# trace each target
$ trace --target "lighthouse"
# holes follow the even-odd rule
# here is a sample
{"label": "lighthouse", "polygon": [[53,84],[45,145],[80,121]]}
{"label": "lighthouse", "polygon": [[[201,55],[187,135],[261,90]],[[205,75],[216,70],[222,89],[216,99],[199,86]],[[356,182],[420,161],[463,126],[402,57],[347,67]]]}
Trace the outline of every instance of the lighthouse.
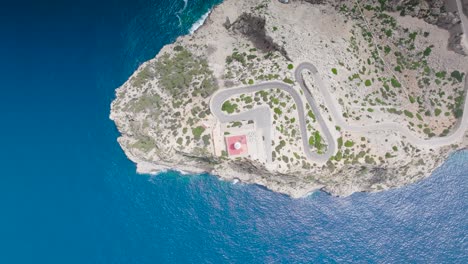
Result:
{"label": "lighthouse", "polygon": [[234,143],[234,149],[236,150],[240,150],[242,146],[241,142],[238,141]]}
{"label": "lighthouse", "polygon": [[229,156],[237,156],[248,155],[248,153],[247,140],[246,135],[236,135],[232,136],[229,136],[225,137],[226,143],[226,149],[228,153]]}

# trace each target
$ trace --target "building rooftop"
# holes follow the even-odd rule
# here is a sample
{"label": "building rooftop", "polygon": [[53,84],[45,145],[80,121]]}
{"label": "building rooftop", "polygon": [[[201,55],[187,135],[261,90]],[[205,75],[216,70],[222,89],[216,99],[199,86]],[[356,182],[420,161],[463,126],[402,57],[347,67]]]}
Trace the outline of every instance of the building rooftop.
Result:
{"label": "building rooftop", "polygon": [[225,138],[226,142],[226,145],[229,156],[235,156],[248,154],[247,139],[246,135],[238,135],[234,136],[229,136]]}

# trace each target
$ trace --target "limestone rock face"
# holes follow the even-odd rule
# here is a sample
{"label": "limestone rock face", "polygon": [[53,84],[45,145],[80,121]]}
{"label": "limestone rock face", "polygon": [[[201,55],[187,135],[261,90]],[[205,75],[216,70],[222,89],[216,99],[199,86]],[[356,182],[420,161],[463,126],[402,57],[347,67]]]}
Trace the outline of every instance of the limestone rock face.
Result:
{"label": "limestone rock face", "polygon": [[[460,27],[460,19],[458,13],[456,12],[447,11],[444,0],[423,0],[419,1],[407,0],[390,0],[382,7],[389,12],[397,12],[401,15],[415,17],[421,19],[430,24],[440,27],[449,31],[451,35],[448,46],[449,49],[462,55],[466,55],[466,53],[461,46],[460,41],[460,36],[462,33]],[[330,0],[335,6],[339,6],[347,0]],[[460,0],[465,3],[464,6],[465,11],[468,7],[467,0]],[[362,2],[363,7],[366,3]]]}
{"label": "limestone rock face", "polygon": [[461,0],[463,8],[464,15],[468,17],[468,0]]}
{"label": "limestone rock face", "polygon": [[235,22],[231,24],[229,28],[235,33],[239,33],[247,37],[257,49],[259,49],[265,52],[279,51],[284,57],[288,58],[286,50],[280,45],[274,42],[273,39],[266,34],[265,22],[265,18],[260,16],[256,16],[250,13],[242,13]]}

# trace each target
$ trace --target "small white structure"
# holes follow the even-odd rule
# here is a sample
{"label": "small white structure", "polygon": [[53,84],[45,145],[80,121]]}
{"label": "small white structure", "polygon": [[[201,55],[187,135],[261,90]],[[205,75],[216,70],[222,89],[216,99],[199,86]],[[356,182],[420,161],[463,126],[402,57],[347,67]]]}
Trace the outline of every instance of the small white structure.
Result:
{"label": "small white structure", "polygon": [[240,150],[242,146],[241,142],[237,141],[236,143],[235,141],[234,147],[236,150]]}

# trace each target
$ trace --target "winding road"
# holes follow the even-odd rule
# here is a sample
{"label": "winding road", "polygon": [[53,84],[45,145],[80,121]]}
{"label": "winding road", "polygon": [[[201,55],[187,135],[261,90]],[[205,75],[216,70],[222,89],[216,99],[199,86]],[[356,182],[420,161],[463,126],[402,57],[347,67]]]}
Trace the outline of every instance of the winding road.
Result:
{"label": "winding road", "polygon": [[296,103],[297,110],[299,114],[299,119],[300,129],[303,145],[304,153],[308,159],[318,162],[325,162],[333,155],[336,148],[336,144],[331,134],[320,113],[315,101],[306,88],[301,86],[306,94],[308,94],[307,99],[325,135],[326,140],[329,145],[326,152],[322,154],[315,153],[311,151],[308,141],[306,124],[305,120],[304,105],[298,92],[290,86],[281,82],[269,82],[256,85],[220,90],[214,93],[210,101],[210,107],[211,111],[218,119],[222,123],[238,121],[253,120],[256,125],[256,128],[262,130],[264,138],[267,161],[272,161],[271,141],[272,129],[271,112],[269,106],[262,106],[237,114],[226,114],[221,109],[224,102],[233,96],[245,93],[251,93],[271,89],[281,89],[290,95]]}
{"label": "winding road", "polygon": [[[306,85],[302,75],[303,71],[307,70],[311,72],[328,109],[329,109],[335,125],[339,126],[343,129],[351,132],[366,133],[377,131],[393,131],[397,132],[409,142],[414,145],[422,147],[437,147],[454,144],[461,140],[468,126],[468,105],[467,101],[468,89],[468,76],[465,77],[465,83],[464,92],[465,96],[463,114],[459,120],[454,130],[448,135],[444,137],[435,137],[428,139],[423,139],[419,137],[407,128],[398,123],[394,122],[379,123],[360,126],[350,125],[343,119],[339,104],[331,95],[319,75],[316,67],[312,63],[305,62],[298,65],[295,71],[295,78],[303,92],[306,100],[315,115],[322,132],[324,134],[328,147],[325,153],[319,154],[312,151],[309,145],[305,118],[304,103],[299,94],[293,87],[282,82],[269,82],[250,86],[231,88],[217,91],[213,95],[210,101],[210,110],[218,119],[222,123],[238,121],[253,120],[257,130],[263,133],[265,144],[265,149],[268,163],[272,161],[272,131],[271,111],[268,106],[257,107],[251,110],[236,114],[226,114],[221,110],[223,103],[231,97],[245,93],[251,93],[271,89],[280,89],[287,93],[292,97],[296,104],[299,118],[299,124],[301,135],[303,148],[305,155],[310,161],[318,163],[324,163],[330,159],[337,151],[337,142],[324,120],[315,100]],[[465,34],[464,41],[468,48],[468,18],[462,17],[462,26]],[[461,1],[457,0],[461,16],[463,16],[461,9]]]}

